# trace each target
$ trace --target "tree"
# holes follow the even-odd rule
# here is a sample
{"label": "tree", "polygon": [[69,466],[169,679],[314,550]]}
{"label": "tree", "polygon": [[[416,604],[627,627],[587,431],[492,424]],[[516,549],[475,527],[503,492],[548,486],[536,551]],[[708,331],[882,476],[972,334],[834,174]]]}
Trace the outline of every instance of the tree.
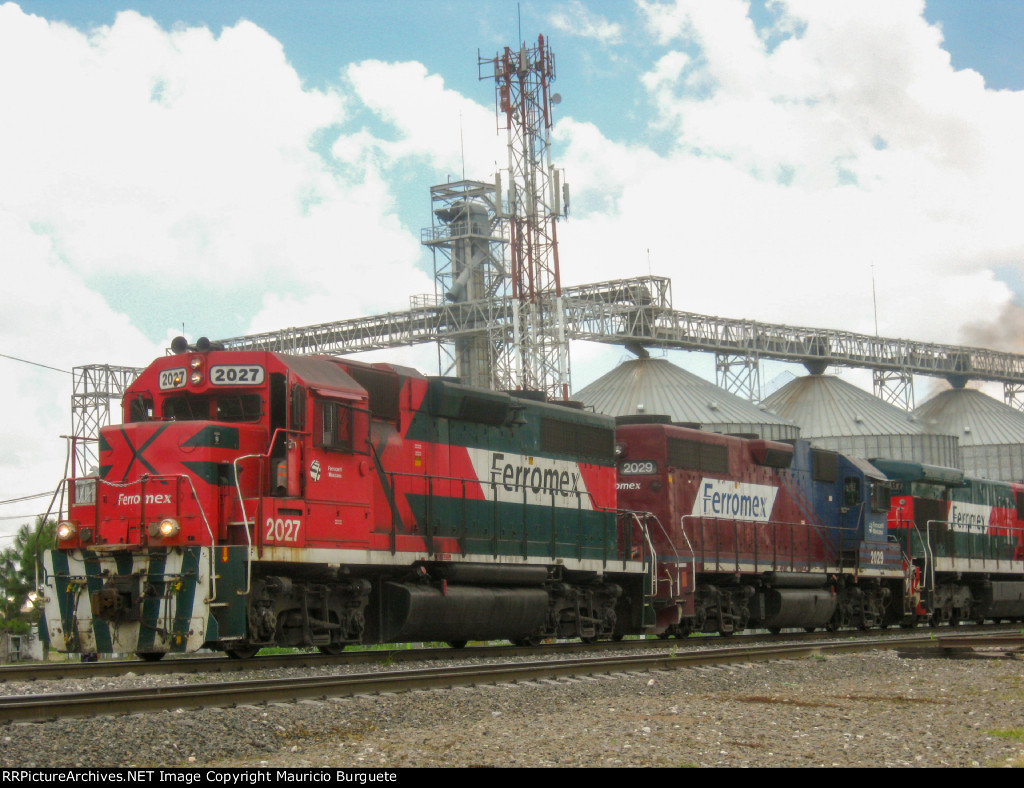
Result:
{"label": "tree", "polygon": [[40,612],[33,607],[27,612],[22,612],[31,593],[36,590],[36,566],[41,566],[42,552],[53,547],[55,539],[56,520],[43,521],[43,517],[37,517],[35,527],[25,524],[18,531],[11,545],[0,551],[0,630],[20,633],[27,632],[30,625],[40,620]]}

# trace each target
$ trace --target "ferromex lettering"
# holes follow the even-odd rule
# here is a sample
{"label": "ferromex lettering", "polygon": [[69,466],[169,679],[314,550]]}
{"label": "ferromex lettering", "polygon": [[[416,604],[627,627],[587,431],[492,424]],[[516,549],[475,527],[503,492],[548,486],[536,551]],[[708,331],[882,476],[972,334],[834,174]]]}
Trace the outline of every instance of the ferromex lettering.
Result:
{"label": "ferromex lettering", "polygon": [[[118,493],[117,506],[132,505],[139,505],[142,501],[142,496],[139,494],[130,494]],[[145,494],[145,502],[147,505],[156,504],[168,504],[172,503],[171,494]]]}
{"label": "ferromex lettering", "polygon": [[693,504],[692,515],[700,517],[706,517],[766,522],[770,519],[778,489],[774,486],[734,482],[726,480],[703,478]]}
{"label": "ferromex lettering", "polygon": [[593,509],[590,498],[578,464],[570,461],[469,448],[468,453],[478,480],[480,481],[486,498],[500,502],[521,503],[569,508]]}
{"label": "ferromex lettering", "polygon": [[957,533],[980,534],[986,533],[992,519],[992,507],[988,505],[970,503],[958,501],[951,501],[949,505],[949,520],[952,530]]}

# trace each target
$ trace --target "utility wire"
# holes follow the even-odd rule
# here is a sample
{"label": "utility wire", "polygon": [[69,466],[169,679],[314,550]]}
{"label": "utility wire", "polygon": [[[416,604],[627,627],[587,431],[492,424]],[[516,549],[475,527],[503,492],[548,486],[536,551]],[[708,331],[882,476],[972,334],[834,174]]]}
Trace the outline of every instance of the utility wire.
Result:
{"label": "utility wire", "polygon": [[34,499],[43,498],[52,494],[50,490],[45,492],[0,501],[0,505],[3,505],[22,502]]}
{"label": "utility wire", "polygon": [[36,366],[70,375],[74,373],[70,371],[57,368],[36,362],[0,353],[0,357],[9,359]]}

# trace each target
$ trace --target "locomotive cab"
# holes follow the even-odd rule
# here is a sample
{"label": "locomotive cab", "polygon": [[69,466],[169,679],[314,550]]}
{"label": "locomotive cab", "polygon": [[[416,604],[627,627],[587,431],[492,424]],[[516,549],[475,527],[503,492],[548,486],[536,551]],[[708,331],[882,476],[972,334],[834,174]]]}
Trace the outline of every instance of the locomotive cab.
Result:
{"label": "locomotive cab", "polygon": [[[246,632],[246,613],[239,594],[253,587],[251,563],[270,547],[304,548],[308,543],[336,543],[348,537],[365,542],[371,498],[367,477],[369,428],[366,391],[336,364],[323,359],[287,359],[271,353],[240,353],[178,346],[181,352],[156,361],[127,389],[123,402],[124,424],[102,428],[99,440],[99,469],[89,477],[72,478],[69,517],[59,525],[57,549],[46,556],[48,635],[58,651],[136,651],[151,658],[176,650],[191,651],[209,641],[228,647]],[[311,521],[328,523],[321,528],[308,528]]]}

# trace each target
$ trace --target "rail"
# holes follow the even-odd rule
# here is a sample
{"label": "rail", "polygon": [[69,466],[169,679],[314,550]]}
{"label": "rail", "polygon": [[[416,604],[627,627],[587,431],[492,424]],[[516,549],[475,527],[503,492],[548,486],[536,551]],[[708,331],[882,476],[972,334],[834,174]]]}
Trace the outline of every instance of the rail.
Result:
{"label": "rail", "polygon": [[126,687],[76,693],[44,693],[0,696],[0,724],[33,720],[162,711],[171,709],[237,706],[256,703],[294,703],[300,700],[400,692],[422,689],[490,684],[641,671],[658,671],[703,665],[815,657],[827,652],[848,653],[865,650],[936,646],[932,635],[856,638],[825,642],[812,638],[797,643],[753,645],[745,644],[677,650],[677,645],[651,652],[565,658],[499,662],[488,664],[417,668],[337,674],[292,676],[287,678],[225,680],[146,687]]}

